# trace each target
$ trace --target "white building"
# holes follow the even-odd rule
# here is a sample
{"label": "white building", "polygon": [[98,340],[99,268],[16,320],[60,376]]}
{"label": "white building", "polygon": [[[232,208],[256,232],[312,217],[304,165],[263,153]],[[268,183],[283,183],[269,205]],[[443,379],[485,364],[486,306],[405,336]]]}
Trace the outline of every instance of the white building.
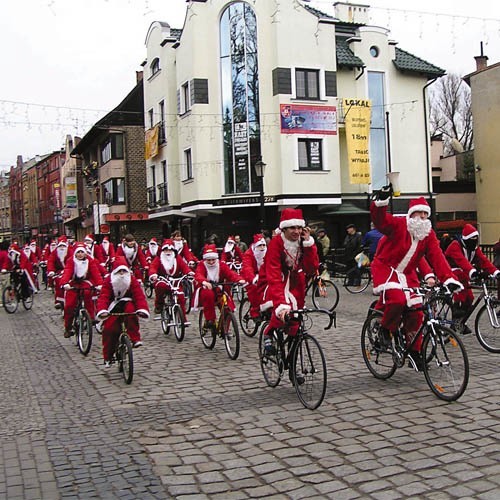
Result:
{"label": "white building", "polygon": [[[196,249],[209,234],[216,233],[222,240],[229,234],[239,233],[247,241],[261,226],[260,184],[253,167],[261,160],[266,164],[263,189],[265,196],[265,224],[268,229],[278,226],[280,209],[288,206],[301,207],[307,220],[325,225],[335,244],[343,237],[346,222],[355,222],[363,230],[369,226],[367,213],[369,193],[385,184],[387,171],[400,171],[402,197],[395,201],[395,209],[406,212],[407,198],[422,195],[432,198],[432,181],[429,160],[425,89],[430,80],[442,75],[444,71],[398,48],[385,28],[368,26],[368,6],[343,3],[335,3],[335,17],[320,12],[297,0],[276,3],[268,1],[189,0],[183,29],[173,29],[166,23],[154,22],[146,36],[147,58],[144,64],[144,90],[146,126],[154,144],[147,160],[147,178],[150,216],[168,223],[171,229],[180,227]],[[371,100],[370,144],[369,151],[371,183],[353,184],[349,171],[343,99]]]}

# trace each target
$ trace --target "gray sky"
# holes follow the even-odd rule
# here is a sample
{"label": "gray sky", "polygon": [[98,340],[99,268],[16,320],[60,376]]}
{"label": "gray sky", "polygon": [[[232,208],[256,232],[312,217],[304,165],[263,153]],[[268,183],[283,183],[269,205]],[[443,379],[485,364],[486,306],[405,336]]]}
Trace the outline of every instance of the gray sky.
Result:
{"label": "gray sky", "polygon": [[[2,0],[0,14],[0,41],[3,71],[0,81],[0,170],[15,164],[18,153],[26,160],[38,154],[43,154],[62,148],[66,134],[82,135],[101,117],[116,106],[135,85],[135,75],[146,55],[144,42],[148,28],[154,20],[166,21],[174,28],[182,28],[186,6],[185,0]],[[454,0],[422,0],[418,2],[403,0],[374,0],[360,3],[371,5],[371,23],[391,29],[391,38],[399,42],[400,47],[449,71],[463,75],[475,70],[474,56],[479,54],[479,42],[483,40],[485,53],[489,56],[489,65],[500,61],[500,2],[477,0],[473,2],[458,2]],[[310,5],[333,14],[333,2],[326,0],[311,0]]]}

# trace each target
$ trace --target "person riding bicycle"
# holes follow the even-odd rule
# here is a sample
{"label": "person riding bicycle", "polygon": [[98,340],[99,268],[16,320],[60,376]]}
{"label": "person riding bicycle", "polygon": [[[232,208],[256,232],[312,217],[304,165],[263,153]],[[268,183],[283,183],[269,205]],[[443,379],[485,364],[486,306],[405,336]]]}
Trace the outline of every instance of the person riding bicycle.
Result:
{"label": "person riding bicycle", "polygon": [[[264,293],[263,302],[272,301],[273,313],[265,334],[264,342],[267,351],[272,349],[272,342],[269,336],[274,329],[283,328],[288,311],[304,307],[306,291],[306,275],[312,276],[317,273],[319,265],[319,259],[316,246],[310,234],[310,229],[306,226],[301,209],[285,208],[280,215],[279,232],[269,243],[262,272],[258,276],[263,279],[267,287]],[[295,335],[299,325],[290,325],[287,331],[288,335]]]}
{"label": "person riding bicycle", "polygon": [[[169,278],[167,277],[178,278],[188,274],[193,274],[192,271],[181,257],[176,254],[174,242],[170,239],[165,239],[162,244],[160,254],[153,259],[150,266],[150,280],[154,285],[155,295],[154,310],[155,314],[160,314],[165,300],[165,296],[172,293],[171,285],[166,281],[157,279],[160,277]],[[186,310],[186,303],[183,291],[180,289],[177,298],[185,317],[187,317]]]}
{"label": "person riding bicycle", "polygon": [[104,236],[100,245],[101,250],[100,255],[101,253],[101,260],[100,265],[109,272],[111,269],[112,263],[115,258],[115,250],[114,246],[110,241],[108,236]]}
{"label": "person riding bicycle", "polygon": [[119,256],[125,257],[127,263],[137,279],[142,283],[143,275],[143,270],[149,267],[145,256],[135,238],[132,234],[126,234],[122,242],[118,247],[115,253],[115,258]]}
{"label": "person riding bicycle", "polygon": [[179,230],[174,230],[171,235],[171,238],[173,241],[178,255],[183,258],[186,263],[193,269],[196,268],[199,261],[190,248],[186,239],[184,238]]}
{"label": "person riding bicycle", "polygon": [[[411,200],[406,217],[396,217],[386,211],[392,194],[392,185],[382,187],[376,195],[370,206],[371,217],[375,227],[385,236],[380,239],[374,259],[371,266],[374,294],[382,294],[383,310],[380,332],[381,348],[389,348],[391,344],[391,333],[397,330],[403,316],[403,327],[407,338],[412,338],[418,330],[423,319],[422,311],[411,310],[403,315],[405,307],[418,304],[422,299],[402,290],[415,282],[416,270],[424,255],[440,281],[452,291],[463,288],[453,273],[440,248],[439,242],[428,218],[431,210],[426,200],[422,197]],[[416,340],[410,355],[419,370],[422,366],[421,350],[422,336]]]}
{"label": "person riding bicycle", "polygon": [[[464,287],[464,290],[454,296],[454,302],[452,311],[453,319],[460,319],[467,315],[473,303],[474,297],[472,290],[469,285],[471,280],[481,271],[493,278],[500,278],[500,270],[488,260],[478,245],[479,237],[479,233],[477,229],[470,224],[466,224],[463,228],[460,240],[455,240],[446,248],[445,255],[453,271]],[[462,333],[465,334],[471,333],[470,328],[464,323]]]}
{"label": "person riding bicycle", "polygon": [[153,237],[152,237],[149,242],[145,254],[146,260],[149,266],[155,257],[159,256],[158,249],[159,251],[159,246],[157,240],[157,238]]}
{"label": "person riding bicycle", "polygon": [[21,290],[22,298],[27,299],[32,293],[36,293],[37,289],[33,279],[33,271],[32,264],[17,244],[12,244],[9,248],[7,254],[9,258],[5,259],[5,253],[1,267],[1,272],[5,273],[8,271],[18,271],[21,281]]}
{"label": "person riding bicycle", "polygon": [[68,338],[73,335],[72,326],[79,298],[79,289],[84,289],[84,305],[89,314],[90,318],[94,321],[93,287],[98,288],[102,285],[102,278],[97,261],[88,255],[84,243],[79,243],[75,245],[73,254],[67,261],[61,278],[60,283],[65,291],[64,302],[64,337]]}
{"label": "person riding bicycle", "polygon": [[[194,307],[203,307],[203,312],[205,320],[205,328],[214,328],[216,317],[215,307],[222,292],[218,286],[214,287],[212,283],[217,282],[236,282],[244,284],[245,280],[240,277],[236,272],[232,271],[226,263],[220,261],[216,246],[213,244],[206,244],[203,249],[203,262],[197,266],[195,274],[195,281],[197,288],[195,295]],[[228,298],[228,306],[233,311],[236,309],[230,293],[230,286],[223,286],[224,290],[227,294]]]}
{"label": "person riding bicycle", "polygon": [[258,318],[260,315],[260,306],[262,302],[263,294],[264,290],[262,286],[262,282],[259,283],[259,273],[264,261],[267,250],[267,245],[263,234],[254,234],[253,241],[249,249],[243,253],[242,267],[240,275],[248,283],[246,290],[250,304],[250,318]]}
{"label": "person riding bicycle", "polygon": [[236,244],[236,239],[232,235],[228,237],[220,258],[221,262],[225,262],[233,270],[237,271],[237,267],[241,265],[243,258],[243,254],[239,247]]}
{"label": "person riding bicycle", "polygon": [[61,276],[67,261],[70,257],[70,253],[68,245],[68,240],[66,236],[61,236],[58,240],[56,247],[50,254],[47,261],[47,275],[49,280],[52,280],[54,288],[54,300],[55,302],[54,307],[57,309],[62,309],[64,304],[64,292],[61,285]]}
{"label": "person riding bicycle", "polygon": [[147,300],[143,289],[139,281],[135,278],[123,256],[118,256],[113,263],[113,268],[111,273],[104,281],[97,303],[97,310],[96,319],[103,321],[102,330],[103,356],[105,368],[111,365],[112,359],[120,333],[120,319],[116,316],[110,316],[110,313],[130,313],[130,316],[125,316],[125,322],[128,334],[132,343],[135,348],[142,346],[138,317],[147,319],[150,315]]}

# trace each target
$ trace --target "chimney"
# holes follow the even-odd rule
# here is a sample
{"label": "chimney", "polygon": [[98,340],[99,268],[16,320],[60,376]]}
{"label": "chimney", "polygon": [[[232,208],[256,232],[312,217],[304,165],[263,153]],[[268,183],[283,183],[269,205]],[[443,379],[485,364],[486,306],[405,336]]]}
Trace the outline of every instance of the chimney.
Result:
{"label": "chimney", "polygon": [[481,52],[480,56],[476,56],[474,57],[476,61],[476,70],[478,71],[486,69],[488,65],[487,64],[488,57],[484,55],[483,50],[483,42],[480,42],[480,48]]}
{"label": "chimney", "polygon": [[136,71],[136,83],[138,83],[142,81],[143,79],[143,71]]}

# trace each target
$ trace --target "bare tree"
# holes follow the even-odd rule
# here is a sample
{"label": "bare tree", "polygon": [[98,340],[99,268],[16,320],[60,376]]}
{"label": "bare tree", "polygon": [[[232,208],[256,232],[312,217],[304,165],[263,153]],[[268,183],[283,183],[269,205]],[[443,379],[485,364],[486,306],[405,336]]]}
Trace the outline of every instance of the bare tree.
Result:
{"label": "bare tree", "polygon": [[471,106],[471,94],[470,89],[460,76],[456,74],[451,73],[442,77],[431,87],[430,96],[430,120],[431,134],[434,135],[442,134],[445,146],[445,153],[449,154],[457,150],[457,140],[465,151],[470,151],[473,147],[473,126]]}

